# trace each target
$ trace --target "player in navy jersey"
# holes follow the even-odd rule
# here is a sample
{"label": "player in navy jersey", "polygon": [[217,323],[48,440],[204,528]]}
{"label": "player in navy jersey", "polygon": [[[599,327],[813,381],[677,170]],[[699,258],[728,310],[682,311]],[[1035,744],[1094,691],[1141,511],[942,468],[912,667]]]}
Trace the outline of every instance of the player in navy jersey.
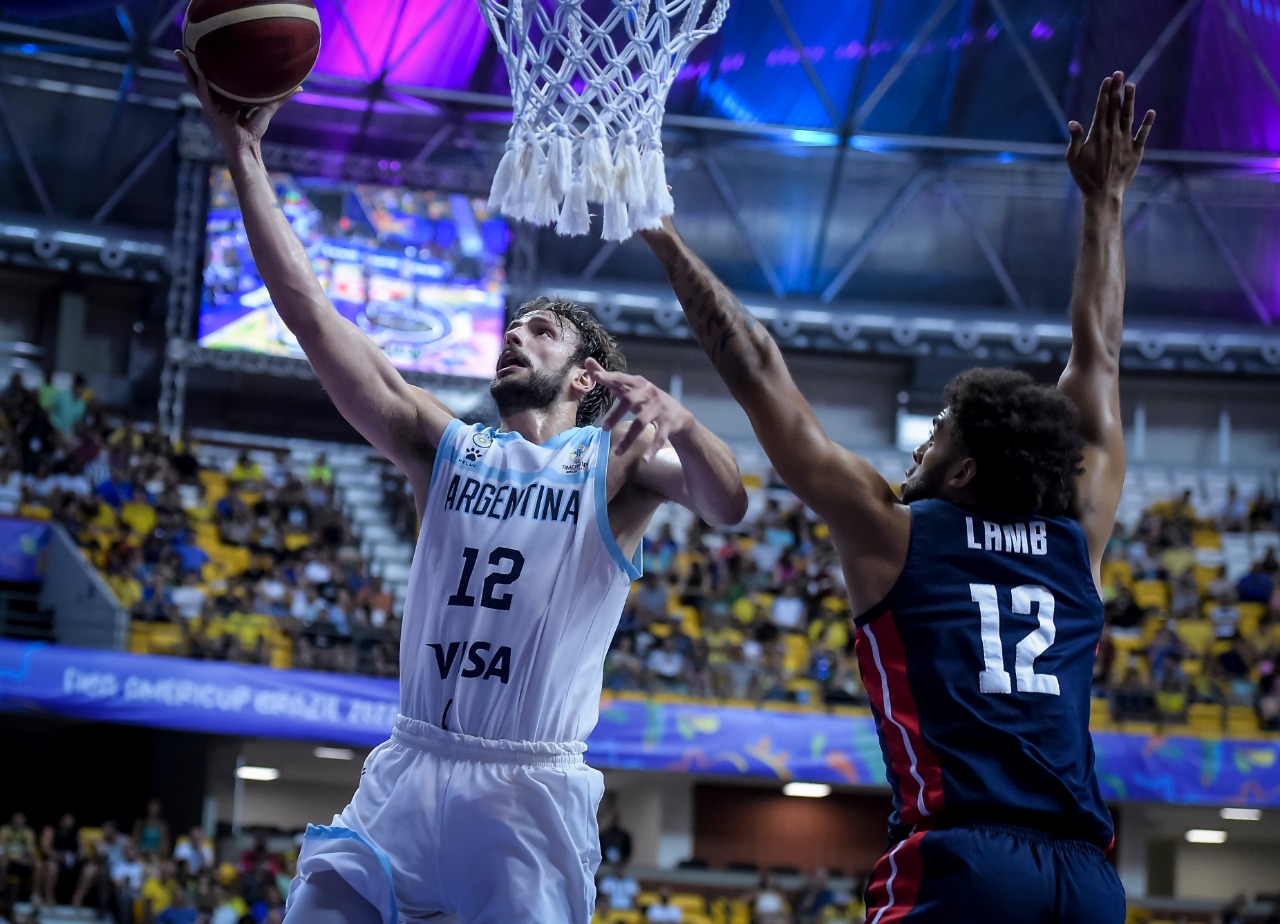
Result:
{"label": "player in navy jersey", "polygon": [[1038,385],[1021,372],[975,368],[948,385],[929,440],[917,449],[900,498],[867,462],[831,441],[797,388],[771,338],[668,225],[645,236],[666,270],[700,343],[747,414],[776,471],[798,497],[827,522],[843,563],[857,624],[855,646],[861,675],[871,699],[894,802],[890,847],[873,872],[867,894],[868,923],[1119,924],[1126,918],[1123,888],[1103,853],[1113,840],[1112,823],[1098,787],[1088,726],[1093,661],[1102,629],[1099,566],[1117,509],[1125,467],[1118,389],[1124,290],[1122,198],[1138,169],[1155,113],[1134,124],[1135,89],[1117,72],[1103,82],[1089,134],[1072,121],[1067,162],[1084,198],[1083,239],[1071,305],[1072,352],[1056,388]]}
{"label": "player in navy jersey", "polygon": [[603,661],[637,570],[633,562],[646,528],[659,504],[673,499],[713,524],[736,524],[746,511],[746,495],[732,453],[673,398],[640,377],[628,375],[618,346],[593,316],[573,303],[540,298],[522,307],[507,330],[490,389],[501,416],[501,428],[463,424],[433,395],[407,384],[373,342],[332,308],[280,206],[261,157],[260,140],[279,102],[251,110],[215,97],[188,65],[187,75],[226,154],[255,260],[278,311],[344,418],[408,477],[423,524],[411,571],[402,628],[400,712],[390,739],[371,752],[352,802],[327,825],[307,828],[285,918],[293,924],[397,924],[402,921],[456,921],[460,924],[589,924],[594,904],[594,875],[600,859],[596,812],[603,790],[602,774],[583,763],[584,741],[598,719]]}

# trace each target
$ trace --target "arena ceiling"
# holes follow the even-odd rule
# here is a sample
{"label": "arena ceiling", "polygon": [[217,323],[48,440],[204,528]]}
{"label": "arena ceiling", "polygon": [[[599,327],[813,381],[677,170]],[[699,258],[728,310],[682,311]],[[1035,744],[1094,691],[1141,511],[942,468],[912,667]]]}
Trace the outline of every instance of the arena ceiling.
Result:
{"label": "arena ceiling", "polygon": [[[1117,67],[1139,79],[1141,106],[1159,110],[1146,168],[1129,197],[1130,315],[1147,328],[1198,332],[1211,328],[1271,338],[1280,305],[1280,1],[1252,0],[733,0],[722,32],[700,46],[670,94],[665,140],[679,223],[692,243],[733,286],[779,311],[854,311],[894,318],[932,317],[1021,324],[1062,316],[1070,288],[1080,209],[1061,159],[1069,116],[1087,121],[1100,79]],[[186,1],[0,0],[0,227],[64,228],[164,248],[172,233],[179,155],[211,154],[172,57]],[[373,178],[484,189],[500,155],[510,114],[505,69],[473,0],[317,0],[325,35],[320,64],[305,93],[281,113],[272,135],[292,169],[342,170]],[[640,242],[612,245],[542,233],[534,239],[537,280],[601,293],[662,291],[656,265]],[[29,249],[11,241],[3,248],[9,262],[29,261]]]}

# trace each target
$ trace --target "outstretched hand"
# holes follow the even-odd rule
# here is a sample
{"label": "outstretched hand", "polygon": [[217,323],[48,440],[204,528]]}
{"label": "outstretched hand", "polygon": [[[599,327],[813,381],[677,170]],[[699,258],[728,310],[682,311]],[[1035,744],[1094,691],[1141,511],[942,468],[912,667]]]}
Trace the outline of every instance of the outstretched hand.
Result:
{"label": "outstretched hand", "polygon": [[654,441],[643,457],[650,462],[666,444],[670,437],[685,430],[693,421],[692,413],[671,396],[643,377],[619,372],[609,372],[593,359],[588,357],[584,367],[594,381],[608,389],[615,397],[616,403],[601,425],[602,429],[610,431],[628,414],[632,414],[639,425],[633,425],[615,447],[615,453],[621,455],[626,453],[648,426],[652,425],[656,430]]}
{"label": "outstretched hand", "polygon": [[182,65],[188,84],[201,103],[209,124],[226,152],[258,148],[273,116],[291,98],[301,92],[301,86],[279,100],[257,106],[252,106],[231,100],[213,91],[203,74],[197,71],[184,51],[175,51],[175,56]]}
{"label": "outstretched hand", "polygon": [[1136,174],[1143,157],[1146,142],[1156,116],[1154,110],[1147,111],[1134,136],[1136,85],[1124,83],[1124,73],[1117,71],[1102,82],[1092,123],[1086,136],[1083,126],[1074,120],[1069,123],[1070,143],[1066,157],[1073,177],[1086,198],[1097,196],[1122,196]]}

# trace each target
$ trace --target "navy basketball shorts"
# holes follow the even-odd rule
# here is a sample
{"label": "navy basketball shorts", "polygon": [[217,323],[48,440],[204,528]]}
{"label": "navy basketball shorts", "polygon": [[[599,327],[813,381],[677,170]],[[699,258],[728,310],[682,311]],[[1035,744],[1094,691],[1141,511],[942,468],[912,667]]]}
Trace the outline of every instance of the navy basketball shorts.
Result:
{"label": "navy basketball shorts", "polygon": [[309,826],[300,851],[295,889],[320,872],[334,872],[380,912],[384,924],[461,921],[467,924],[508,924],[519,921],[589,924],[595,901],[594,877],[600,858],[596,813],[603,791],[603,775],[583,763],[584,744],[490,740],[461,735],[400,715],[391,739],[369,754],[353,801],[327,826]]}
{"label": "navy basketball shorts", "polygon": [[1084,924],[1125,924],[1126,906],[1122,884],[1100,848],[1085,841],[1060,838],[1032,829],[996,824],[970,824],[915,832],[895,845],[877,862],[867,888],[867,924]]}

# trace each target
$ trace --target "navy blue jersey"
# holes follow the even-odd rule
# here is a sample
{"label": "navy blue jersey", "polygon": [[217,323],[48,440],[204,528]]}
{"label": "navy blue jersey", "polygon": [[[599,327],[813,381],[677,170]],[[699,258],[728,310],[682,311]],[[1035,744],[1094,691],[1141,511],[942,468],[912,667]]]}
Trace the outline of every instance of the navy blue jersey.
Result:
{"label": "navy blue jersey", "polygon": [[899,837],[913,829],[984,820],[1036,827],[1108,847],[1113,838],[1112,822],[1098,787],[1089,729],[1092,671],[1103,624],[1103,607],[1093,582],[1085,537],[1075,520],[985,516],[937,499],[911,503],[912,527],[908,556],[900,577],[882,603],[858,619],[856,650],[862,679],[870,697],[894,800],[892,826]]}

